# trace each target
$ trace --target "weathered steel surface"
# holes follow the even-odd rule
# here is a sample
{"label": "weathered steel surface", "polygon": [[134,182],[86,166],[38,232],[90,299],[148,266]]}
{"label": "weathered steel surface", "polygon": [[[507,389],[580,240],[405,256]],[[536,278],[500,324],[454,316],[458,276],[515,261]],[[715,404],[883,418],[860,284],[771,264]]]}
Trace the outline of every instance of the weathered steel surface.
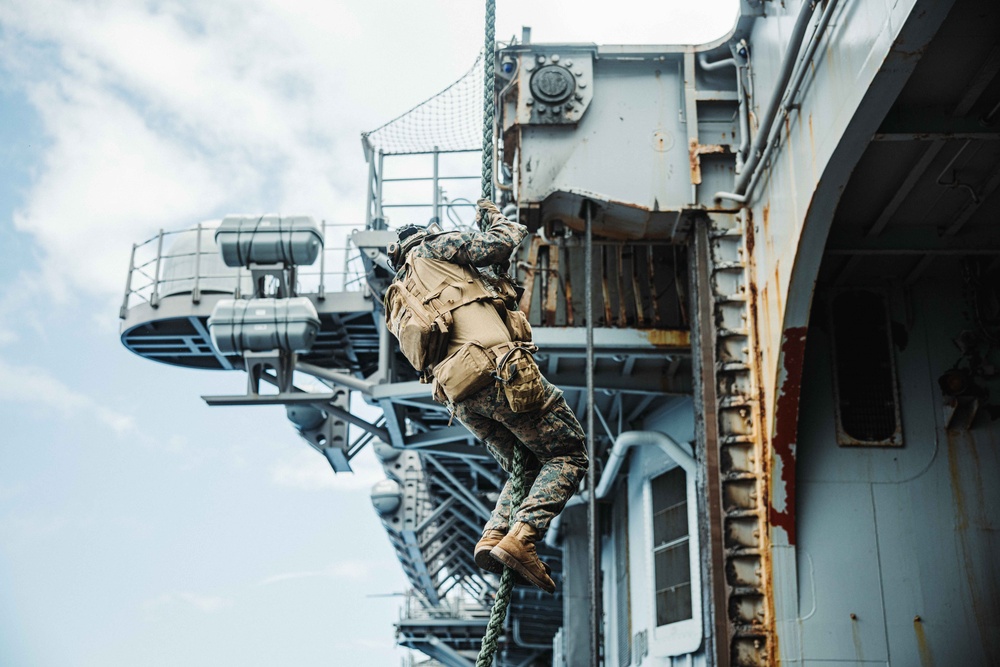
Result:
{"label": "weathered steel surface", "polygon": [[[965,641],[954,625],[939,617],[936,627],[918,612],[901,612],[891,618],[889,609],[908,599],[902,580],[887,571],[885,550],[896,554],[893,563],[909,558],[930,569],[949,561],[901,547],[912,542],[895,527],[898,522],[925,524],[930,539],[967,552],[978,582],[994,575],[980,560],[986,552],[979,538],[954,537],[939,509],[925,515],[909,503],[917,491],[890,486],[864,486],[863,480],[890,477],[914,452],[836,450],[836,437],[806,437],[818,419],[826,424],[835,412],[809,406],[808,396],[830,391],[830,378],[808,375],[806,340],[823,334],[809,324],[814,288],[837,206],[851,207],[845,220],[857,219],[862,235],[842,234],[840,274],[829,279],[864,281],[876,264],[882,277],[916,286],[936,254],[896,261],[890,251],[908,243],[930,249],[950,240],[922,243],[920,234],[894,234],[887,228],[898,210],[924,217],[906,202],[922,194],[919,174],[907,180],[899,176],[904,192],[893,201],[892,179],[886,179],[891,161],[875,167],[873,154],[858,186],[847,190],[856,196],[884,197],[885,210],[867,219],[858,199],[842,198],[850,176],[890,107],[925,54],[944,45],[933,41],[952,3],[917,2],[879,3],[843,2],[819,51],[798,108],[784,120],[781,143],[750,203],[753,226],[746,228],[753,330],[757,332],[764,442],[769,446],[768,524],[773,581],[769,596],[780,649],[772,658],[788,665],[810,660],[887,661],[891,655],[893,664],[919,664],[938,647]],[[758,21],[751,36],[758,87],[774,77],[785,19]],[[928,598],[988,620],[977,636],[995,635],[995,598],[979,606],[940,587]],[[903,382],[903,427],[919,408],[913,392],[935,392],[927,374]],[[801,455],[810,446],[810,457],[827,463],[809,465],[824,481],[846,466],[851,470],[840,488],[804,482]],[[921,171],[954,155],[933,144],[930,150],[892,167],[916,166]],[[948,664],[976,664],[993,659],[993,644],[979,652],[958,650]],[[951,220],[974,220],[967,194]],[[975,493],[976,483],[968,478],[955,481],[958,495]],[[919,443],[905,436],[905,447],[926,447],[928,430],[915,429]],[[985,196],[992,184],[988,174],[974,180]],[[929,482],[920,492],[948,504]],[[922,94],[944,100],[946,92],[924,86]],[[982,496],[983,507],[996,515],[996,498]],[[939,68],[958,64],[964,56],[939,61]],[[864,260],[890,249],[884,260]],[[922,104],[915,90],[908,103]],[[932,135],[927,140],[948,140],[947,135]],[[847,247],[846,238],[865,238]],[[964,73],[952,78],[968,82]],[[986,17],[980,4],[979,22]]]}
{"label": "weathered steel surface", "polygon": [[[952,364],[952,341],[962,321],[961,280],[957,277],[927,276],[907,299],[899,298],[892,317],[902,322],[905,301],[913,319],[905,348],[896,347],[904,431],[904,448],[837,447],[834,417],[831,366],[826,363],[831,345],[830,336],[819,328],[811,333],[806,359],[807,379],[802,388],[798,462],[800,578],[802,650],[798,655],[818,660],[888,660],[899,665],[949,664],[964,665],[995,664],[1000,656],[1000,577],[995,558],[995,527],[1000,519],[1000,487],[996,483],[1000,426],[982,414],[971,429],[947,429],[942,397],[933,380]],[[998,381],[985,381],[992,390]]]}
{"label": "weathered steel surface", "polygon": [[[698,187],[707,177],[703,158],[731,153],[737,136],[734,69],[728,68],[718,73],[696,72],[694,47],[664,47],[644,53],[618,53],[590,45],[522,45],[504,50],[504,56],[516,60],[519,68],[501,98],[506,161],[514,176],[514,185],[523,220],[531,226],[557,220],[577,230],[583,230],[582,202],[586,199],[597,204],[594,233],[611,238],[682,239],[690,227],[691,217],[684,212],[699,205]],[[579,104],[587,103],[585,113],[574,114],[572,122],[553,123],[550,108],[542,123],[537,113],[537,97],[528,81],[534,72],[527,69],[557,58],[583,68],[577,82],[586,92]],[[715,179],[726,171],[726,166],[715,162],[710,171]]]}

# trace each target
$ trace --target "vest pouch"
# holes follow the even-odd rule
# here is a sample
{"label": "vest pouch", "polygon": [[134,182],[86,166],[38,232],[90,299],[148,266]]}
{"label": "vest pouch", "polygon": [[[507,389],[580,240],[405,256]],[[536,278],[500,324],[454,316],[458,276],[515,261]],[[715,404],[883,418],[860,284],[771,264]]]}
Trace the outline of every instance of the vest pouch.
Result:
{"label": "vest pouch", "polygon": [[[505,352],[498,358],[496,376],[502,387],[511,410],[515,413],[533,412],[539,410],[545,403],[545,385],[540,371],[531,353],[534,347],[519,346]],[[503,343],[500,348],[507,347]]]}
{"label": "vest pouch", "polygon": [[434,377],[431,382],[432,397],[436,402],[444,404],[448,403],[448,398],[443,389],[437,377]]}
{"label": "vest pouch", "polygon": [[526,315],[519,310],[507,310],[504,314],[505,318],[505,322],[513,342],[531,342],[532,338],[532,329]]}
{"label": "vest pouch", "polygon": [[484,348],[473,342],[468,342],[434,368],[434,376],[439,386],[451,403],[461,401],[493,383],[493,372],[496,368],[492,356]]}
{"label": "vest pouch", "polygon": [[502,275],[496,282],[494,286],[499,296],[506,304],[511,305],[516,308],[520,299],[520,294],[518,294],[518,288],[510,277],[506,275]]}

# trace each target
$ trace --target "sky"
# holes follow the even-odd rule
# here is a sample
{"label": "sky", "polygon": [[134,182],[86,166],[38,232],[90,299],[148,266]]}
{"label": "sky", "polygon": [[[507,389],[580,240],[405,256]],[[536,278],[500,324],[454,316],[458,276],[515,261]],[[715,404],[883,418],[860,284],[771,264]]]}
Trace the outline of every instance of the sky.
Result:
{"label": "sky", "polygon": [[[0,666],[399,665],[407,653],[394,645],[393,627],[407,583],[367,496],[382,472],[367,448],[354,460],[355,474],[334,475],[325,460],[298,438],[279,407],[208,409],[200,395],[240,393],[246,384],[242,373],[195,371],[161,365],[132,355],[120,345],[117,316],[132,242],[235,212],[295,212],[340,223],[363,223],[367,171],[359,137],[456,81],[474,62],[482,41],[483,3],[457,0],[379,1],[213,0],[209,2],[119,0],[4,0],[0,5],[0,448]],[[497,37],[503,41],[530,24],[534,42],[700,43],[722,36],[734,23],[737,0],[576,2],[498,0]]]}

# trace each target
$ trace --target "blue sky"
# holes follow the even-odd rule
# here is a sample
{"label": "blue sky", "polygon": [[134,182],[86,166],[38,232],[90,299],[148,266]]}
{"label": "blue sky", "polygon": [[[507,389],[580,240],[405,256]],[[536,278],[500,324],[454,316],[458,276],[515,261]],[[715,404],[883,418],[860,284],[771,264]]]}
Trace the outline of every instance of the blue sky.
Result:
{"label": "blue sky", "polygon": [[[243,374],[187,371],[131,356],[119,343],[117,313],[131,243],[150,237],[157,228],[178,229],[231,212],[301,212],[341,223],[363,219],[366,170],[358,137],[451,83],[469,68],[482,42],[480,2],[280,2],[276,0],[193,2],[15,0],[0,4],[0,424],[0,664],[16,666],[251,665],[395,665],[406,653],[394,647],[392,622],[398,618],[399,598],[369,596],[405,590],[406,582],[368,499],[368,488],[382,476],[369,450],[355,459],[357,474],[334,476],[326,462],[295,436],[280,407],[209,409],[198,396],[242,391]],[[696,42],[718,36],[731,24],[735,2],[668,2],[573,3],[572,32],[566,24],[569,3],[500,2],[497,33],[502,39],[532,24],[534,41]],[[630,11],[652,20],[619,19]],[[691,16],[694,4],[710,18]]]}

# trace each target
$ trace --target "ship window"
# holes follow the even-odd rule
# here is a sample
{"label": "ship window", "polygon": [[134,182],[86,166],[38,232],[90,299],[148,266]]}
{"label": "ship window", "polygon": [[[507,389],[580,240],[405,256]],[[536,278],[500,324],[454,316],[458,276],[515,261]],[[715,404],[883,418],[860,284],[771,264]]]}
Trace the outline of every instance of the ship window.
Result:
{"label": "ship window", "polygon": [[838,441],[839,445],[858,446],[901,446],[902,442],[890,322],[885,298],[882,294],[865,290],[853,290],[837,293],[832,302],[832,323],[834,350],[834,385],[836,405]]}
{"label": "ship window", "polygon": [[651,484],[653,511],[653,541],[657,627],[692,618],[691,573],[687,497],[687,487],[685,471],[680,467],[676,467],[652,479]]}

